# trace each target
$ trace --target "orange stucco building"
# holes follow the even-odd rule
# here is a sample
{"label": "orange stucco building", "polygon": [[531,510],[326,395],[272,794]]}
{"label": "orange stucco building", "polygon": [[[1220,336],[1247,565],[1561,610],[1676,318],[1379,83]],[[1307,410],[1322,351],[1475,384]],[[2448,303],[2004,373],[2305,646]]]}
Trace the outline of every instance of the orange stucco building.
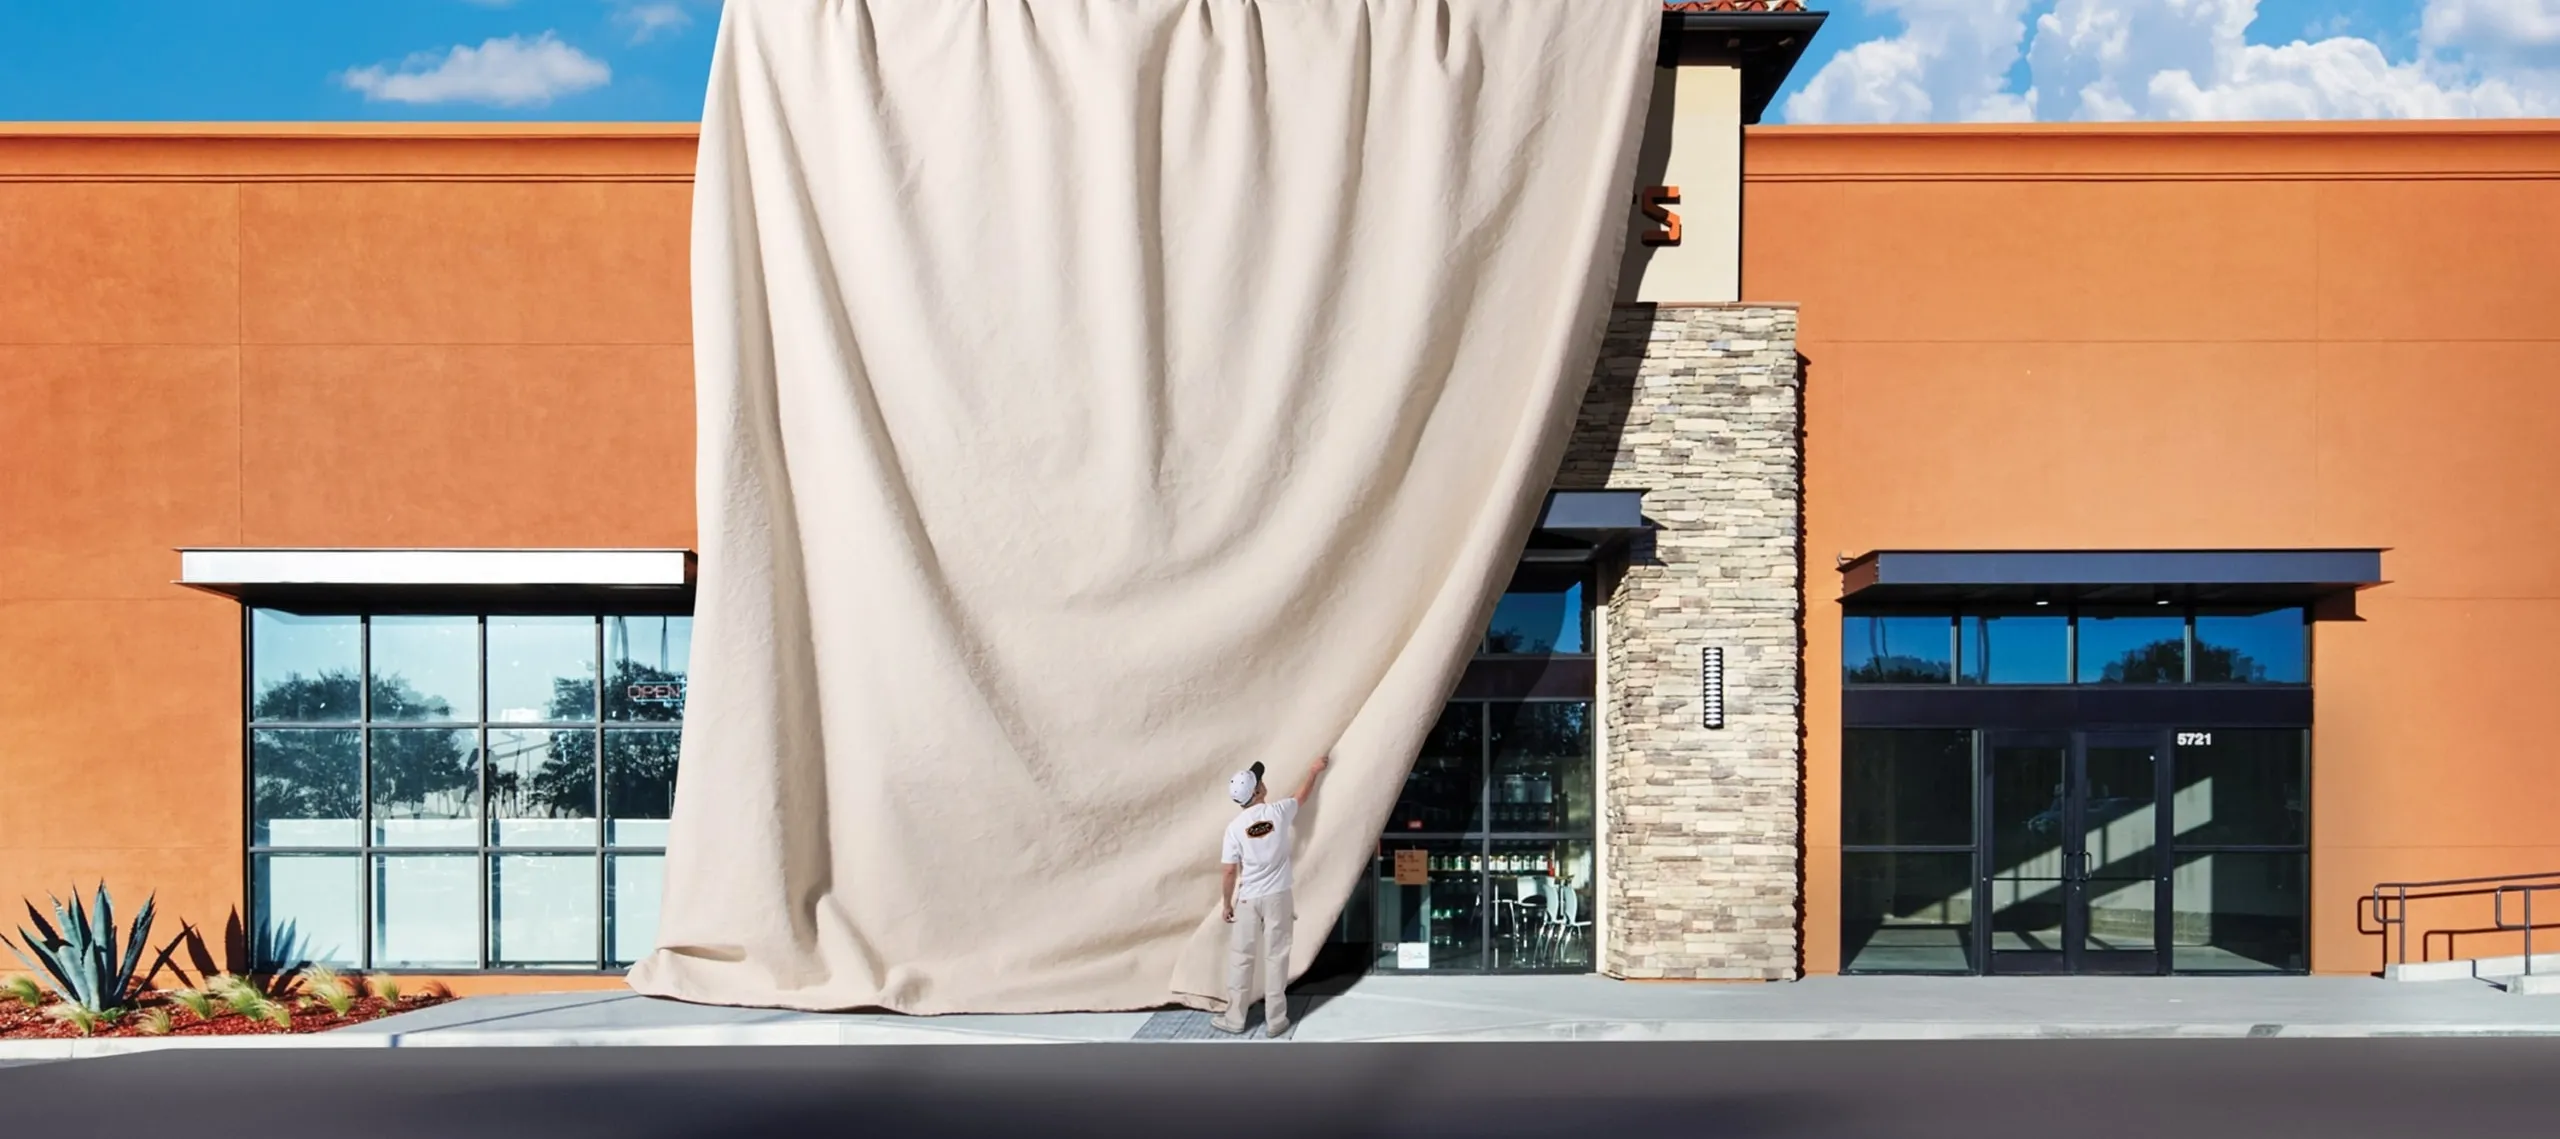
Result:
{"label": "orange stucco building", "polygon": [[[1743,145],[1740,298],[1796,305],[1803,394],[1800,971],[1840,971],[1885,916],[1844,888],[1844,705],[1844,598],[1859,557],[1874,551],[2383,550],[2384,583],[2311,603],[2308,816],[2308,955],[2262,965],[2342,973],[2374,971],[2387,949],[2358,902],[2377,882],[2560,869],[2560,772],[2541,755],[2542,694],[2560,675],[2543,635],[2560,638],[2560,322],[2560,125],[2473,123],[2138,127],[1752,128]],[[688,549],[694,544],[687,254],[691,127],[171,127],[0,129],[0,711],[0,899],[103,879],[202,932],[199,965],[249,968],[265,847],[247,768],[263,718],[242,599],[176,585],[183,549]],[[460,634],[488,655],[478,732],[507,733],[495,690],[501,630],[484,617]],[[2476,896],[2413,911],[2422,930],[2487,925]],[[473,978],[477,988],[605,982],[599,968]],[[646,726],[608,701],[567,734]],[[1958,941],[1998,935],[1960,904],[1939,915]],[[606,658],[620,660],[613,606],[588,607]],[[2512,951],[2513,935],[2467,934],[2460,951]],[[2004,897],[1981,868],[1982,908]]]}

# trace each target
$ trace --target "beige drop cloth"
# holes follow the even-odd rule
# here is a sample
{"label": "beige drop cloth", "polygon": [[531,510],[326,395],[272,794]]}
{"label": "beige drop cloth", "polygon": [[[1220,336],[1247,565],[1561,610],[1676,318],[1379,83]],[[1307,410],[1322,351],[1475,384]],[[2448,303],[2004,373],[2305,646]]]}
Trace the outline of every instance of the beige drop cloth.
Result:
{"label": "beige drop cloth", "polygon": [[1260,759],[1285,792],[1328,749],[1337,763],[1299,827],[1297,964],[1325,940],[1512,563],[1560,457],[1605,321],[1659,20],[1657,0],[732,0],[723,17],[700,142],[694,248],[701,564],[690,691],[657,951],[631,971],[639,991],[712,1003],[927,1013],[1215,1007],[1224,930],[1215,913],[1226,773]]}

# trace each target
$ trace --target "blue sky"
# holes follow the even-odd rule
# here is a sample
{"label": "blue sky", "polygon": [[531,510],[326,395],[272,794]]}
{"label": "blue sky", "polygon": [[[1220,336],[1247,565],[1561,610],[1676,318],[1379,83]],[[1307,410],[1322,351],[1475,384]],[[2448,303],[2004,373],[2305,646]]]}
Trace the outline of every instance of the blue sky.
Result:
{"label": "blue sky", "polygon": [[[2560,0],[1815,0],[1833,16],[1769,116],[1774,121],[2462,117],[2560,114]],[[0,120],[690,120],[697,117],[719,0],[0,0],[10,34],[0,45]]]}

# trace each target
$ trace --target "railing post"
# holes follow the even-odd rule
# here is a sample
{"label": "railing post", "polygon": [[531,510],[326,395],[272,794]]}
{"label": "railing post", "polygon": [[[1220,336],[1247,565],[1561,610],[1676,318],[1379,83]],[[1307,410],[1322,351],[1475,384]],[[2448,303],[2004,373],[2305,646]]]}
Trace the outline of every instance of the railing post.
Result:
{"label": "railing post", "polygon": [[2406,945],[2406,937],[2407,925],[2406,916],[2407,886],[2398,887],[2397,921],[2399,925],[2398,938],[2398,961],[2402,964],[2407,964]]}
{"label": "railing post", "polygon": [[2524,897],[2523,909],[2524,921],[2524,974],[2530,976],[2533,972],[2534,959],[2533,946],[2534,922],[2532,901],[2536,891],[2529,886],[2523,891]]}

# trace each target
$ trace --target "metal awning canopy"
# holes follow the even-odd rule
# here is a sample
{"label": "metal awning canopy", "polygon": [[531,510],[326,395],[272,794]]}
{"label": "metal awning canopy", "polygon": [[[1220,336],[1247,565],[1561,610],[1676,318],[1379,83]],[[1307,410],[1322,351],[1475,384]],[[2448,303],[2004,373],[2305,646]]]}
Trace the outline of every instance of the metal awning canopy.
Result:
{"label": "metal awning canopy", "polygon": [[1552,491],[1542,506],[1538,523],[1523,553],[1524,562],[1588,561],[1612,550],[1646,528],[1642,513],[1643,490],[1604,490],[1596,491]]}
{"label": "metal awning canopy", "polygon": [[2314,602],[2381,584],[2381,549],[1965,551],[1874,551],[1843,562],[1843,601],[1880,604],[2031,604],[2042,601],[2149,603],[2164,600],[2207,603]]}
{"label": "metal awning canopy", "polygon": [[684,549],[181,548],[178,584],[254,604],[354,603],[380,605],[410,602],[498,604],[589,601],[655,604],[688,602],[695,578],[695,554]]}

